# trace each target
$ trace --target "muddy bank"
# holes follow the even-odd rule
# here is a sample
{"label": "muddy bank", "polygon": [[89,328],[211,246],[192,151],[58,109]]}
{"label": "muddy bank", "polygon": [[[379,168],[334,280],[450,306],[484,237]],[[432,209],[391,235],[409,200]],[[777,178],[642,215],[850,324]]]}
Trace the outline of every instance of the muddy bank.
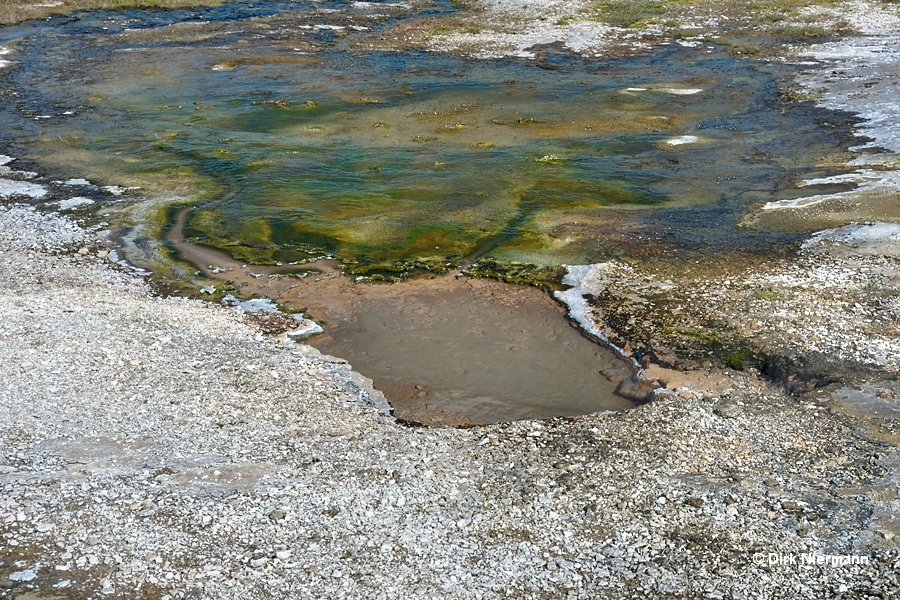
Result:
{"label": "muddy bank", "polygon": [[[606,410],[624,410],[646,400],[655,386],[642,383],[630,361],[581,335],[566,324],[565,311],[541,289],[470,277],[460,273],[379,284],[341,274],[341,265],[330,259],[311,259],[292,265],[260,266],[243,264],[223,252],[184,241],[182,230],[184,210],[166,236],[177,256],[196,265],[212,283],[199,288],[208,299],[232,293],[245,297],[267,297],[287,310],[303,310],[301,323],[314,319],[325,328],[323,333],[306,341],[326,353],[344,358],[374,381],[374,386],[388,397],[398,419],[421,424],[467,426],[518,419],[581,415]],[[299,314],[282,325],[292,337]]]}
{"label": "muddy bank", "polygon": [[726,259],[684,266],[680,273],[651,267],[620,264],[596,265],[594,275],[584,285],[596,318],[612,340],[649,355],[652,362],[671,369],[691,371],[712,367],[761,373],[789,391],[803,392],[845,379],[856,381],[874,375],[893,376],[898,371],[897,310],[898,267],[895,247],[896,225],[859,225],[820,234],[792,257],[758,259],[755,265],[734,265]]}

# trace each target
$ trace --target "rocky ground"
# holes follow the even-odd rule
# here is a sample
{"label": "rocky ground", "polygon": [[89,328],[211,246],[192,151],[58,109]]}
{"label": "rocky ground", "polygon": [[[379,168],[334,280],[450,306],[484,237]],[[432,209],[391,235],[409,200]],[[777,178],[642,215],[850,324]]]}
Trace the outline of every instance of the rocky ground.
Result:
{"label": "rocky ground", "polygon": [[860,224],[823,232],[810,240],[798,254],[783,259],[757,259],[752,266],[710,261],[685,267],[678,277],[653,267],[614,263],[596,265],[580,284],[590,295],[589,300],[606,336],[616,343],[644,351],[653,365],[648,372],[661,374],[657,366],[687,371],[723,366],[736,370],[761,371],[788,387],[788,392],[805,392],[845,379],[876,376],[895,377],[898,371],[900,310],[900,226],[893,224]]}
{"label": "rocky ground", "polygon": [[[408,428],[396,424],[368,404],[364,386],[339,360],[323,357],[307,347],[260,334],[236,310],[177,298],[153,298],[134,275],[109,268],[91,235],[66,218],[6,202],[0,211],[0,342],[2,381],[0,435],[0,583],[3,597],[448,597],[788,597],[877,596],[899,591],[895,532],[870,518],[894,501],[896,448],[871,438],[854,418],[758,386],[737,386],[726,395],[670,397],[625,413],[543,422],[523,422],[464,430]],[[775,564],[801,557],[862,556],[869,564]]]}
{"label": "rocky ground", "polygon": [[[0,470],[0,598],[512,597],[883,598],[900,594],[897,407],[900,312],[898,227],[886,222],[832,229],[772,261],[748,257],[665,265],[613,263],[587,268],[581,281],[597,327],[618,343],[648,358],[648,372],[675,392],[629,412],[540,422],[528,421],[462,430],[411,428],[394,423],[366,382],[343,363],[285,338],[266,334],[237,309],[151,294],[141,274],[110,262],[102,232],[40,206],[41,188],[6,160],[0,168]],[[886,5],[855,4],[828,17],[858,24]],[[838,197],[815,206],[831,225],[853,200]]]}
{"label": "rocky ground", "polygon": [[667,0],[627,0],[611,1],[589,0],[466,0],[455,4],[463,10],[449,14],[402,21],[368,40],[365,45],[374,48],[396,48],[419,47],[432,51],[455,53],[480,58],[505,56],[536,57],[541,45],[558,44],[585,56],[607,56],[642,52],[661,43],[695,44],[704,41],[728,45],[736,56],[777,58],[784,55],[786,48],[818,41],[833,35],[860,32],[876,22],[890,20],[895,13],[895,1],[811,2],[800,0],[768,0],[762,3],[743,0],[702,0],[691,2]]}

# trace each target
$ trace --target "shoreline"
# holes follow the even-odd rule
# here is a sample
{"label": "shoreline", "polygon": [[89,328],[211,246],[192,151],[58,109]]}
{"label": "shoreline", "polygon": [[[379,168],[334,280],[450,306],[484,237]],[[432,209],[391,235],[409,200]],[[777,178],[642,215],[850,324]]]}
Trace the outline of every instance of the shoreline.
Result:
{"label": "shoreline", "polygon": [[[180,233],[186,209],[181,211],[166,239],[179,257],[196,267],[206,278],[223,282],[225,287],[245,296],[261,297],[291,308],[303,307],[303,312],[293,317],[300,317],[311,311],[320,320],[330,321],[336,326],[342,322],[357,317],[350,314],[347,299],[381,298],[385,295],[359,285],[388,285],[409,288],[391,295],[409,296],[432,291],[457,289],[456,282],[469,280],[468,287],[480,279],[482,283],[495,280],[467,275],[464,269],[426,279],[417,279],[391,284],[359,284],[350,277],[339,272],[338,267],[325,257],[296,265],[272,266],[247,266],[218,250],[202,247],[186,241]],[[627,377],[619,377],[610,369],[601,369],[607,377],[617,376],[616,394],[628,400],[640,403],[654,400],[662,393],[660,384],[643,376],[643,365],[606,338],[585,318],[580,318],[574,314],[573,298],[567,293],[546,293],[548,302],[556,302],[566,307],[566,319],[577,324],[581,335],[610,352],[630,366],[631,374]],[[285,285],[272,281],[271,277],[292,272],[319,273],[313,276],[314,281],[325,280],[319,287],[305,278]],[[425,419],[422,424],[443,422],[438,415],[443,410],[437,409],[432,419]],[[215,286],[201,287],[201,293],[216,294]],[[309,317],[302,317],[299,322],[306,325],[315,323]],[[269,275],[269,281],[260,284],[260,275]],[[497,285],[523,285],[497,280]],[[404,421],[417,422],[407,414]],[[415,410],[416,414],[425,414],[421,410]],[[472,425],[464,420],[460,424]]]}
{"label": "shoreline", "polygon": [[[85,229],[67,214],[37,211],[30,200],[0,199],[0,414],[0,536],[0,598],[125,596],[130,597],[448,597],[822,597],[900,592],[895,566],[899,553],[900,413],[897,388],[898,298],[887,293],[900,287],[900,257],[895,226],[861,224],[822,233],[779,263],[685,265],[679,273],[653,271],[653,265],[594,264],[592,320],[598,332],[627,351],[652,341],[654,355],[681,369],[650,365],[647,374],[677,393],[624,412],[459,429],[403,427],[368,404],[366,386],[341,361],[294,342],[264,336],[235,309],[183,298],[154,296],[142,275],[111,266],[99,228]],[[725,351],[730,337],[750,341],[766,355],[798,358],[793,397],[773,388],[753,369],[723,368],[701,358],[711,345],[710,331]],[[838,362],[849,366],[843,381],[826,381]],[[839,217],[845,208],[838,203],[822,221]]]}
{"label": "shoreline", "polygon": [[[172,595],[198,588],[208,597],[225,598],[260,593],[387,597],[403,589],[416,596],[493,597],[552,591],[582,597],[712,593],[801,595],[812,579],[825,589],[859,585],[900,590],[891,566],[897,538],[867,515],[890,503],[882,483],[898,450],[863,438],[853,418],[758,389],[735,390],[724,397],[668,398],[624,412],[545,421],[523,421],[464,430],[407,428],[379,418],[359,401],[359,387],[348,382],[346,366],[297,345],[263,338],[232,309],[192,300],[151,297],[143,281],[111,269],[94,252],[69,254],[65,248],[97,246],[65,218],[25,206],[0,208],[0,269],[9,286],[0,291],[3,367],[0,479],[0,576],[7,598],[27,590],[85,596],[97,593]],[[765,553],[868,556],[869,565],[821,566],[812,574],[783,565],[755,565],[753,556]],[[719,575],[697,580],[699,569]]]}

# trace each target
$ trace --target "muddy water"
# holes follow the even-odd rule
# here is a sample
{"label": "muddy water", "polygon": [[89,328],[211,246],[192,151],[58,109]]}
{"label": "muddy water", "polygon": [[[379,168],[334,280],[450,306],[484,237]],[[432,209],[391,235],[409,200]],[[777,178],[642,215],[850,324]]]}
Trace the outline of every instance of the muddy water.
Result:
{"label": "muddy water", "polygon": [[180,224],[186,215],[183,210],[167,238],[182,258],[201,266],[206,276],[234,285],[242,296],[265,296],[287,306],[303,306],[305,314],[325,324],[325,333],[309,340],[310,344],[331,355],[347,359],[354,368],[372,379],[376,388],[386,394],[398,418],[430,425],[470,425],[517,419],[568,416],[631,408],[637,403],[615,393],[619,385],[634,391],[631,365],[566,324],[564,310],[544,292],[534,287],[508,285],[497,281],[450,275],[388,284],[359,283],[341,274],[334,260],[318,260],[301,265],[249,266],[220,251],[184,241]]}
{"label": "muddy water", "polygon": [[493,281],[444,278],[429,285],[409,286],[408,290],[392,290],[388,293],[361,294],[349,308],[351,316],[312,344],[325,352],[348,359],[353,366],[373,379],[377,389],[383,390],[400,418],[432,424],[462,424],[585,414],[605,410],[618,410],[633,407],[634,403],[613,394],[617,384],[606,377],[625,379],[631,374],[626,364],[570,327],[563,326],[562,309],[552,305],[544,294],[533,288],[503,285]]}
{"label": "muddy water", "polygon": [[[832,175],[847,144],[845,116],[779,103],[777,85],[789,68],[731,59],[722,48],[671,46],[628,59],[586,61],[552,46],[537,49],[538,60],[475,61],[418,52],[386,53],[368,51],[367,38],[405,9],[383,5],[234,2],[213,10],[91,12],[0,33],[15,48],[3,93],[16,100],[0,106],[0,136],[11,152],[46,173],[87,178],[100,185],[138,186],[148,198],[177,196],[193,205],[183,224],[174,224],[177,252],[209,276],[230,280],[242,295],[266,295],[286,305],[304,307],[327,324],[328,336],[315,343],[346,357],[416,415],[424,409],[438,420],[475,421],[575,413],[626,406],[601,375],[618,360],[572,332],[557,307],[539,292],[451,278],[416,280],[388,286],[366,286],[336,274],[334,265],[258,267],[318,255],[336,256],[341,268],[370,278],[452,270],[482,258],[553,266],[660,252],[672,248],[764,251],[773,244],[796,239],[797,230],[749,231],[736,226],[750,206],[798,195],[796,181]],[[108,202],[97,187],[78,191]]]}

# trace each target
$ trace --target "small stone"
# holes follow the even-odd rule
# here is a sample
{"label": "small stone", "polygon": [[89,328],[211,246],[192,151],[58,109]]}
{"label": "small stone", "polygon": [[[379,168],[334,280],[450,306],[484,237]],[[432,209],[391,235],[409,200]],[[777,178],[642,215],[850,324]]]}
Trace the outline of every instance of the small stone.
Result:
{"label": "small stone", "polygon": [[714,414],[724,418],[736,418],[744,412],[743,408],[732,402],[721,402],[713,408]]}
{"label": "small stone", "polygon": [[684,502],[690,506],[697,508],[701,507],[704,503],[703,499],[696,497],[690,497]]}
{"label": "small stone", "polygon": [[17,571],[10,574],[8,578],[12,581],[27,582],[33,580],[38,576],[35,570],[24,570],[22,571]]}
{"label": "small stone", "polygon": [[290,550],[280,550],[275,552],[275,558],[284,561],[288,560],[291,557],[292,553]]}
{"label": "small stone", "polygon": [[286,515],[284,511],[279,509],[275,509],[269,513],[269,518],[272,520],[282,520],[286,518]]}

